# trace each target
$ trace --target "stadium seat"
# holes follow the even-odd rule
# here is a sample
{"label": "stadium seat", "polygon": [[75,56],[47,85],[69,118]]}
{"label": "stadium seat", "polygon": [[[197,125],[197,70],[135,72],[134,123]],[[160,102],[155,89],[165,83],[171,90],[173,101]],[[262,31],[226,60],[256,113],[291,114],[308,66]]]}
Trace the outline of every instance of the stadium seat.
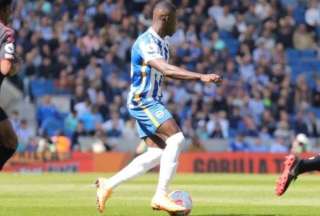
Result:
{"label": "stadium seat", "polygon": [[234,56],[237,54],[239,46],[239,41],[235,39],[229,38],[230,39],[225,39],[224,42],[226,43],[226,47],[227,47],[231,55]]}
{"label": "stadium seat", "polygon": [[300,56],[300,54],[298,50],[294,49],[289,49],[286,51],[286,55],[288,59],[298,59]]}
{"label": "stadium seat", "polygon": [[317,70],[318,73],[320,73],[320,60],[317,61],[316,60],[314,64],[315,70]]}
{"label": "stadium seat", "polygon": [[227,31],[219,31],[219,35],[221,39],[225,40],[226,39],[234,39],[233,35],[231,35],[233,34]]}
{"label": "stadium seat", "polygon": [[41,79],[37,79],[32,81],[31,81],[30,85],[31,93],[34,97],[40,97],[46,95],[51,95],[55,94],[58,95],[62,95],[69,94],[69,92],[63,89],[56,88],[54,81],[55,80],[47,80]]}
{"label": "stadium seat", "polygon": [[300,51],[302,59],[303,58],[315,58],[317,53],[316,54],[316,50],[310,49],[306,50],[304,50]]}
{"label": "stadium seat", "polygon": [[316,31],[317,37],[320,37],[320,26],[316,28]]}
{"label": "stadium seat", "polygon": [[30,86],[32,95],[35,97],[39,97],[43,96],[47,94],[53,94],[54,92],[54,87],[53,80],[36,79],[36,80],[31,81]]}

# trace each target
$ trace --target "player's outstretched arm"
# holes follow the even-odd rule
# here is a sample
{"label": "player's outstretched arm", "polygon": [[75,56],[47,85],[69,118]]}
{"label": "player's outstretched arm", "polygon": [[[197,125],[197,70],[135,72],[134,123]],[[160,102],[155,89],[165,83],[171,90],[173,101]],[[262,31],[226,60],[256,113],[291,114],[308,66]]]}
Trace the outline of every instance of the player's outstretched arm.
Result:
{"label": "player's outstretched arm", "polygon": [[205,82],[210,82],[219,83],[223,80],[222,79],[219,75],[215,74],[201,74],[189,71],[179,67],[172,65],[168,63],[162,59],[153,59],[155,60],[150,60],[148,63],[149,65],[165,75],[166,76],[174,79],[187,80],[199,80]]}

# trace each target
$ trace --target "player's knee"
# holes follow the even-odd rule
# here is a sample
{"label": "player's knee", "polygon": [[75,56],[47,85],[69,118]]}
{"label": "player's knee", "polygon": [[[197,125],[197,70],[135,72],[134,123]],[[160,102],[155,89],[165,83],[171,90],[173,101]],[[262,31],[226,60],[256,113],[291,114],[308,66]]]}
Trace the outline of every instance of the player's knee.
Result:
{"label": "player's knee", "polygon": [[181,131],[172,135],[166,140],[166,144],[169,145],[175,144],[176,145],[181,149],[183,146],[185,142],[185,138],[182,132]]}

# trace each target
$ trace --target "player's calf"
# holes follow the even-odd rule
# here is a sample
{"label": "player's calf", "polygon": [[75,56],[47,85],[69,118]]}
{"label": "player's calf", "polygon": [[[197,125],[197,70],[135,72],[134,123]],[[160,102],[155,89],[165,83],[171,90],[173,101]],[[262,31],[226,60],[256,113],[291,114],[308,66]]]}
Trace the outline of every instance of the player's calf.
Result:
{"label": "player's calf", "polygon": [[16,150],[17,149],[18,141],[17,137],[13,129],[9,120],[7,118],[6,120],[0,121],[0,171],[8,160],[12,157]]}
{"label": "player's calf", "polygon": [[12,157],[16,150],[16,149],[7,148],[2,146],[0,146],[0,171],[1,171],[6,162]]}

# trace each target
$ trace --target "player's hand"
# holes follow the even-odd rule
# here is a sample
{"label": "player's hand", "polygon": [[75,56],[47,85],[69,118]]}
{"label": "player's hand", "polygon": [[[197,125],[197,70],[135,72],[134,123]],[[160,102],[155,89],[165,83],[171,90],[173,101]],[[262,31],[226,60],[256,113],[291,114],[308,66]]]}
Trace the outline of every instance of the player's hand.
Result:
{"label": "player's hand", "polygon": [[208,83],[212,82],[218,84],[222,82],[222,77],[216,74],[202,74],[200,78],[202,82]]}

